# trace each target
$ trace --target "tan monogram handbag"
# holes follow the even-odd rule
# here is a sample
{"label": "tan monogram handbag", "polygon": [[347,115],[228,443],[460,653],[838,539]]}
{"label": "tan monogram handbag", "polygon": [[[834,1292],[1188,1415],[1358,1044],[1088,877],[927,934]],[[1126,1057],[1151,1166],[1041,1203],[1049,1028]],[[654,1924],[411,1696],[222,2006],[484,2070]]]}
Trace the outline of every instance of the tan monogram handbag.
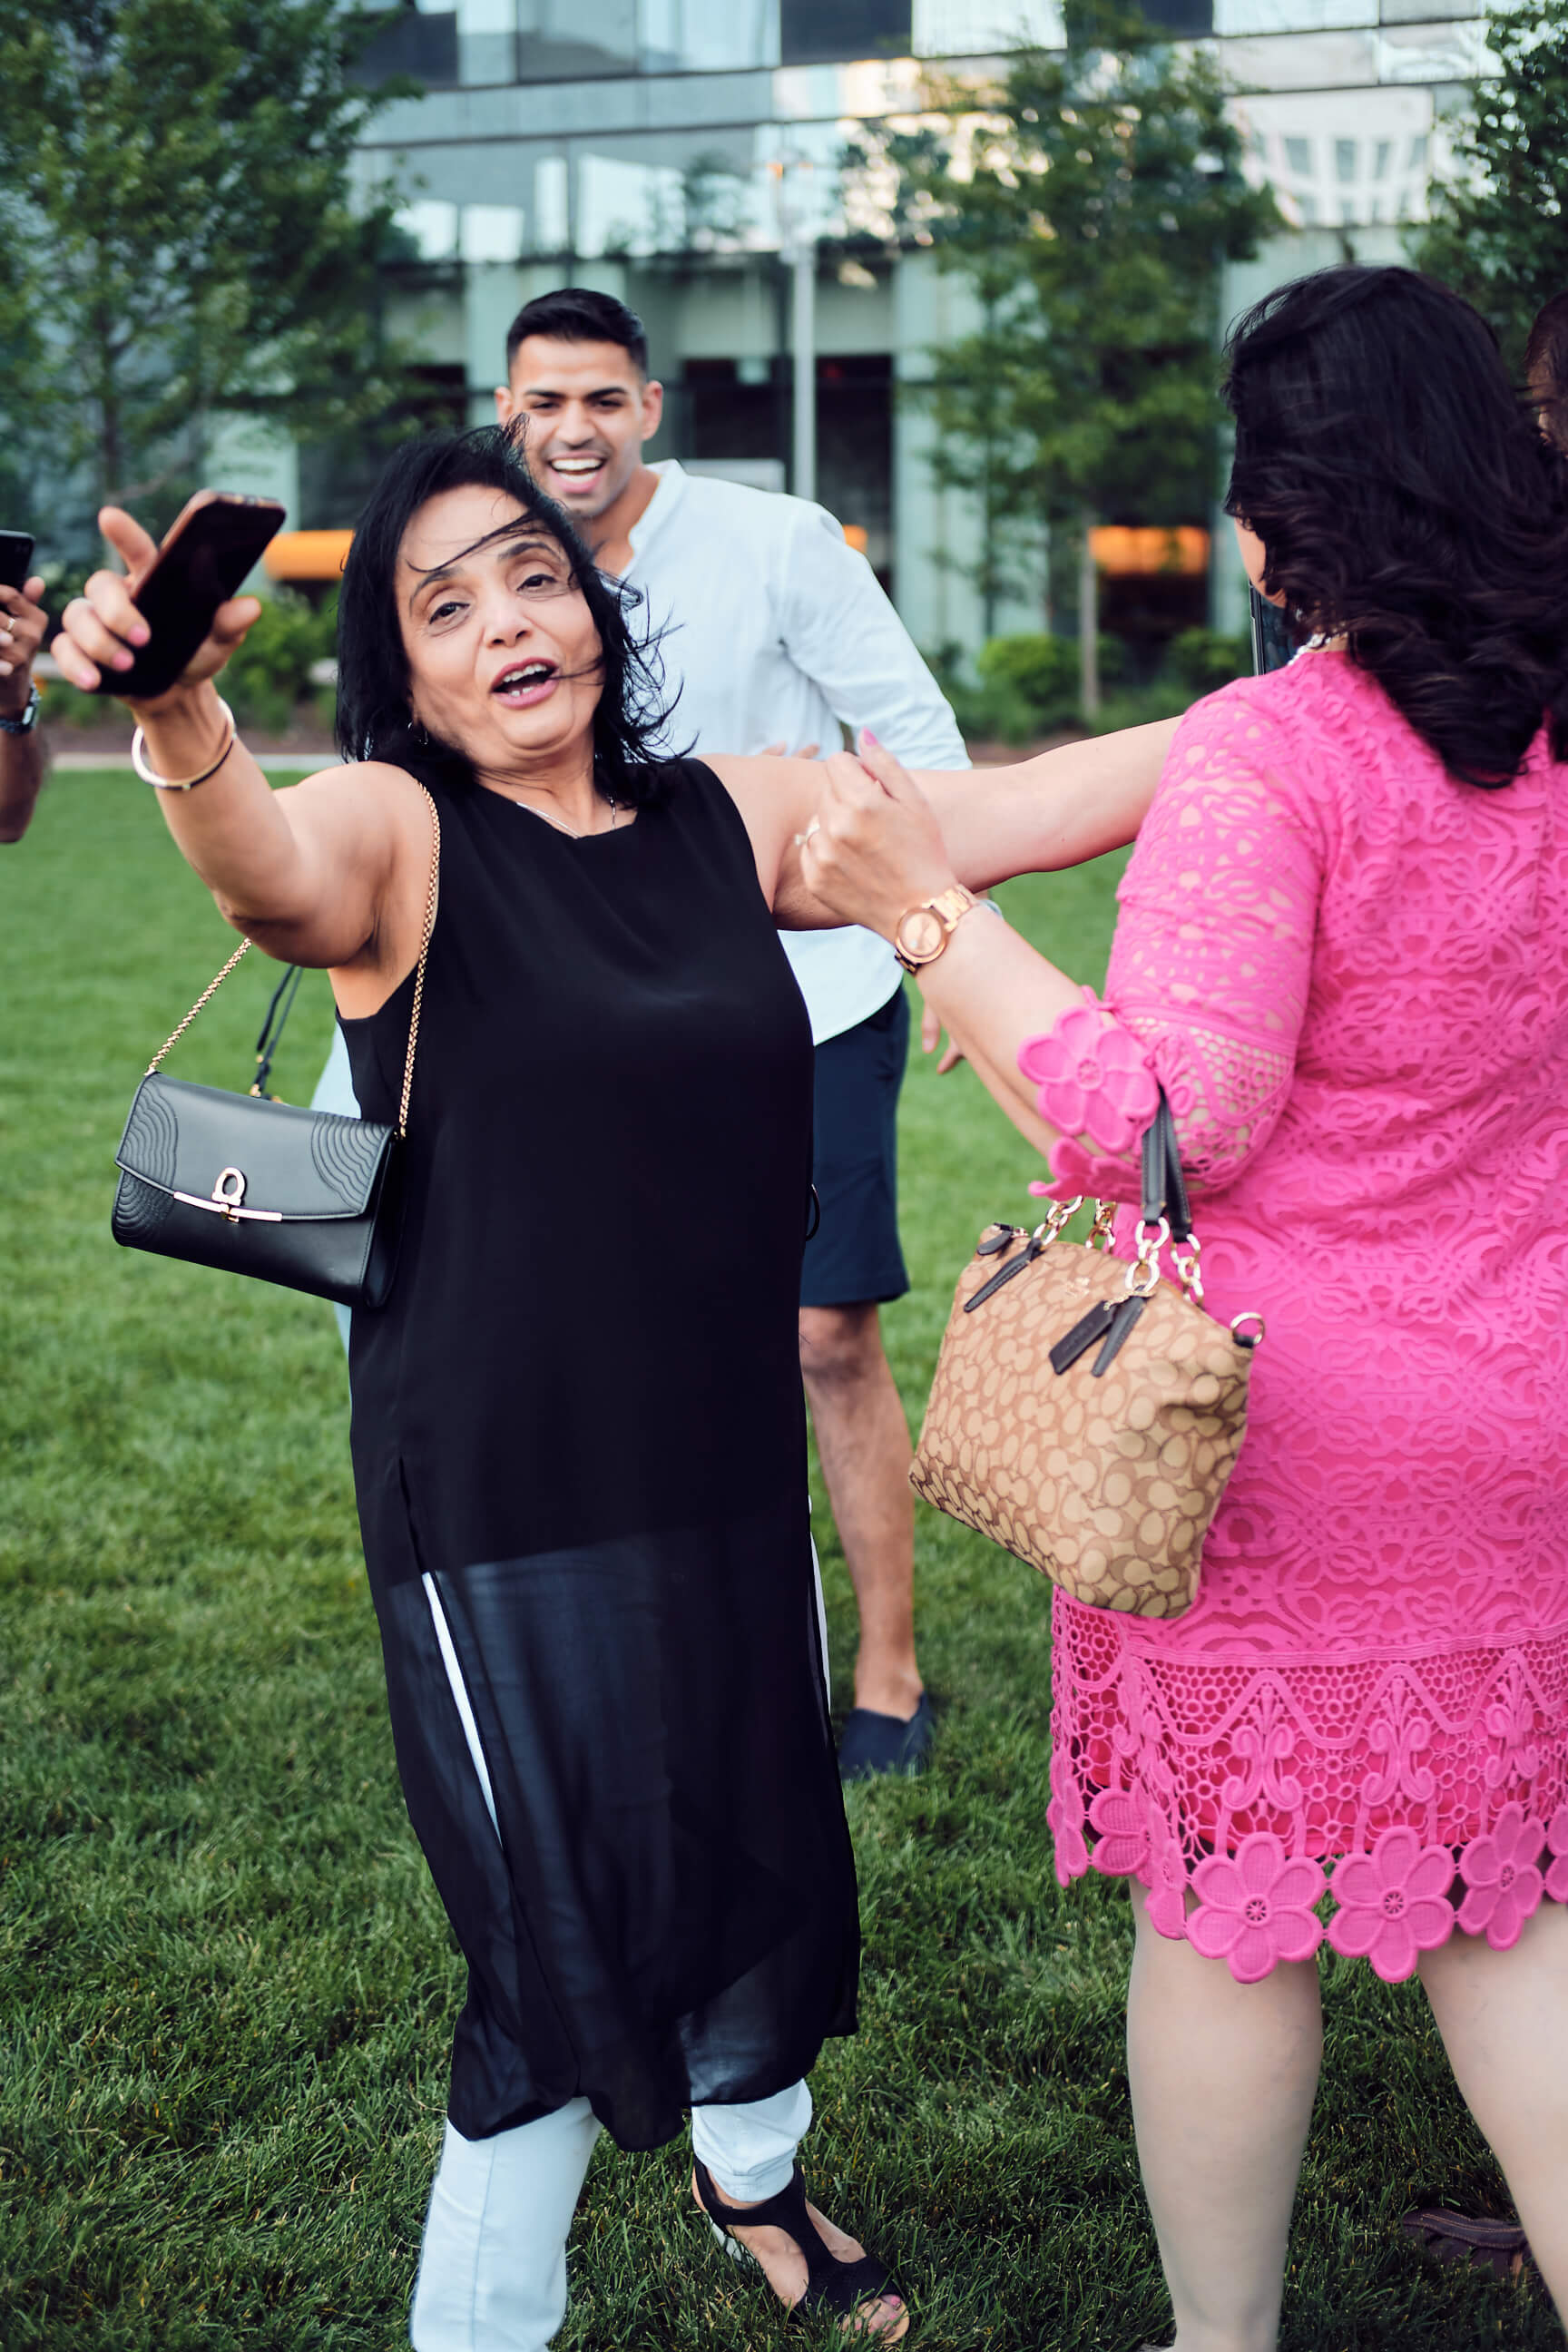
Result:
{"label": "tan monogram handbag", "polygon": [[[1261,1316],[1239,1314],[1227,1328],[1207,1315],[1172,1117],[1163,1091],[1155,1120],[1144,1137],[1142,1201],[1135,1258],[1130,1263],[1107,1255],[1114,1204],[1100,1203],[1087,1244],[1064,1242],[1063,1229],[1080,1202],[1058,1203],[1033,1234],[1005,1224],[988,1227],[959,1280],[910,1476],[915,1491],[938,1508],[990,1538],[1084,1603],[1160,1619],[1181,1616],[1197,1597],[1203,1542],[1243,1441],[1251,1354],[1264,1332]],[[1161,1275],[1160,1252],[1170,1242],[1180,1285]]]}

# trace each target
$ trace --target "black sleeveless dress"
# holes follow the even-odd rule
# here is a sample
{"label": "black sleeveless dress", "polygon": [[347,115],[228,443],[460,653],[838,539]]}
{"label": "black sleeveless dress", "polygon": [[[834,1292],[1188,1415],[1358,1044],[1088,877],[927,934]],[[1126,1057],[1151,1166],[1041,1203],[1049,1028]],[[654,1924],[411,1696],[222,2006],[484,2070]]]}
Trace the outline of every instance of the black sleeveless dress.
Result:
{"label": "black sleeveless dress", "polygon": [[[652,2148],[676,2134],[687,2105],[764,2098],[807,2072],[826,2035],[853,2031],[858,1947],[856,1885],[825,1701],[810,1552],[796,1301],[811,1171],[812,1051],[806,1013],[773,929],[740,814],[710,771],[688,760],[667,770],[668,797],[612,831],[576,841],[495,792],[425,774],[442,816],[442,876],[410,1108],[402,1255],[387,1306],[353,1318],[353,1454],[364,1547],[382,1634],[396,1752],[408,1810],[469,1968],[469,1991],[457,2033],[448,2114],[465,2137],[484,2137],[584,2095],[623,2147]],[[363,1114],[395,1118],[413,976],[374,1017],[342,1023]],[[440,1649],[426,1578],[438,1594],[477,1727],[500,1826],[492,1826]]]}

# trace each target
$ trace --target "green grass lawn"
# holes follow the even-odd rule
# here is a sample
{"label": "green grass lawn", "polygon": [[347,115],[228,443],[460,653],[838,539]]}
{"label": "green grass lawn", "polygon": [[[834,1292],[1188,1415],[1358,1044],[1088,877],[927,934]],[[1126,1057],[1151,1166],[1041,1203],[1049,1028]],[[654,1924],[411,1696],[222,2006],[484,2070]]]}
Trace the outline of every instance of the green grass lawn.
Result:
{"label": "green grass lawn", "polygon": [[[0,2343],[5,2350],[388,2352],[401,2341],[462,1972],[402,1811],[350,1488],[345,1370],[328,1308],[286,1293],[115,1249],[107,1234],[114,1143],[139,1071],[233,943],[128,774],[58,778],[24,845],[0,852]],[[943,1706],[937,1765],[924,1780],[852,1791],[866,1945],[861,2033],[820,2063],[810,2162],[819,2198],[894,2260],[928,2352],[1119,2352],[1170,2332],[1132,2147],[1120,2021],[1130,1930],[1125,1895],[1101,1879],[1057,1889],[1044,1822],[1048,1713],[1047,1591],[1035,1574],[922,1508],[917,1591],[924,1669]],[[1394,2234],[1417,2196],[1504,2207],[1501,2186],[1456,2098],[1420,1995],[1325,1958],[1330,2051],[1300,2208],[1282,2339],[1292,2352],[1532,2350],[1563,2342],[1540,2291],[1428,2271]],[[581,2352],[760,2352],[786,2339],[765,2298],[735,2280],[685,2202],[682,2149],[627,2159],[602,2143],[574,2238],[574,2305],[560,2342]],[[1032,1159],[965,1070],[941,1083],[917,1055],[903,1105],[904,1233],[916,1287],[887,1318],[888,1342],[911,1418],[918,1418],[956,1271],[984,1221],[1025,1214]],[[1014,919],[1081,977],[1102,973],[1115,881],[1111,862],[1005,893]],[[258,958],[234,979],[175,1059],[181,1076],[242,1084],[270,975]],[[274,1084],[307,1097],[329,1034],[328,990],[318,977],[305,990]],[[829,1533],[823,1548],[840,1704],[854,1637],[847,1580]]]}

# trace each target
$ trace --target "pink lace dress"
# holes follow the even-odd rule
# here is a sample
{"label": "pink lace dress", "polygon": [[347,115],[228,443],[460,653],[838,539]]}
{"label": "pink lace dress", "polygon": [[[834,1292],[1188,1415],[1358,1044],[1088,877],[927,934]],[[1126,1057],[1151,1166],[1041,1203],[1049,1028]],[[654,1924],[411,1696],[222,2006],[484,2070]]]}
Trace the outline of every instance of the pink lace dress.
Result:
{"label": "pink lace dress", "polygon": [[1328,1941],[1395,1981],[1458,1926],[1507,1948],[1544,1895],[1568,1899],[1568,776],[1539,738],[1516,782],[1492,793],[1458,783],[1349,656],[1324,650],[1213,696],[1187,715],[1124,878],[1102,1016],[1079,1008],[1019,1055],[1054,1125],[1079,1125],[1052,1152],[1053,1192],[1136,1199],[1135,1142],[1152,1110],[1152,1066],[1170,1096],[1192,1184],[1211,1311],[1263,1310],[1246,1444],[1206,1541],[1200,1601],[1175,1623],[1122,1618],[1056,1596],[1051,1828],[1063,1884],[1093,1867],[1148,1887],[1154,1925],[1254,1979],[1313,1950]]}

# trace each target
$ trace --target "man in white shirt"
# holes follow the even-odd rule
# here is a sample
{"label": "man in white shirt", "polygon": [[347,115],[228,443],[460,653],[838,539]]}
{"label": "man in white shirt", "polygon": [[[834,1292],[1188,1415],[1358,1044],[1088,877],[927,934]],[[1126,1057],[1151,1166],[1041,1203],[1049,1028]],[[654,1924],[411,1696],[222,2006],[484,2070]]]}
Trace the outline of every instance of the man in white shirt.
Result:
{"label": "man in white shirt", "polygon": [[[951,710],[864,558],[847,544],[840,525],[820,507],[642,459],[661,418],[662,387],[648,376],[647,341],[636,314],[604,293],[569,288],[528,303],[508,333],[508,383],[496,393],[499,416],[528,420],[527,461],[539,482],[570,516],[601,566],[645,594],[670,688],[680,688],[670,729],[673,748],[738,753],[838,747],[839,725],[868,726],[910,766],[957,770],[970,764]],[[908,1428],[881,1344],[878,1305],[908,1290],[896,1223],[895,1118],[908,1031],[908,1007],[891,949],[869,931],[851,929],[784,938],[812,1019],[817,1055],[816,1180],[822,1221],[805,1253],[800,1319],[802,1367],[830,1499],[857,1595],[861,1628],[852,1712],[839,1750],[846,1778],[920,1767],[930,1749],[932,1719],[916,1664],[912,1601],[913,1527]]]}

